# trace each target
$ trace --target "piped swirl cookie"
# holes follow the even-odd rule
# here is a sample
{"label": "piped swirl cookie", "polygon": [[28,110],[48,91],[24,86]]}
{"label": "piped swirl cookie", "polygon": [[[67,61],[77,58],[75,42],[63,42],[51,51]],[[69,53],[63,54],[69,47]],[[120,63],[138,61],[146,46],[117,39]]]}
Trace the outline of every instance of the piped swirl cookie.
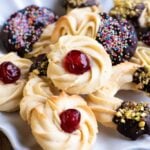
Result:
{"label": "piped swirl cookie", "polygon": [[34,72],[30,74],[29,79],[24,88],[23,93],[23,98],[20,103],[20,113],[22,118],[27,121],[30,122],[30,117],[32,110],[33,109],[37,106],[44,103],[46,99],[55,94],[55,95],[59,94],[59,90],[56,89],[53,85],[50,80],[45,77],[41,77],[37,76]]}
{"label": "piped swirl cookie", "polygon": [[81,97],[77,96],[70,96],[63,94],[62,94],[58,97],[54,96],[49,99],[49,100],[44,103],[46,104],[37,107],[33,112],[31,118],[31,124],[32,132],[36,139],[43,149],[47,150],[51,149],[52,150],[60,149],[69,150],[67,149],[75,150],[79,149],[80,150],[85,150],[90,149],[92,145],[95,140],[97,131],[97,123],[94,115],[85,102]]}
{"label": "piped swirl cookie", "polygon": [[112,68],[111,61],[109,56],[104,49],[102,45],[101,45],[96,41],[95,40],[85,36],[63,36],[65,37],[61,37],[57,43],[53,45],[50,45],[51,49],[51,51],[48,55],[49,64],[48,67],[47,74],[48,78],[50,78],[55,86],[60,89],[63,90],[68,93],[73,94],[87,94],[91,93],[95,91],[105,84],[106,82],[109,78],[111,74]]}
{"label": "piped swirl cookie", "polygon": [[73,10],[66,15],[61,17],[60,18],[56,23],[56,25],[52,34],[51,38],[51,42],[54,43],[58,42],[58,40],[61,36],[68,35],[83,35],[88,36],[94,38],[96,38],[96,35],[98,31],[100,23],[100,21],[98,13],[97,12],[96,13],[97,9],[88,7],[89,8],[75,9]]}
{"label": "piped swirl cookie", "polygon": [[98,90],[100,90],[102,94],[103,93],[110,96],[114,96],[119,90],[138,90],[135,87],[135,85],[132,85],[133,79],[134,74],[136,70],[138,70],[141,66],[137,64],[129,62],[125,62],[120,64],[119,64],[115,66],[113,66],[112,72],[111,76],[104,86],[103,86]]}
{"label": "piped swirl cookie", "polygon": [[[25,96],[23,101],[26,103],[22,104],[21,105],[21,110],[27,109],[25,110],[27,111],[22,111],[30,115],[30,119],[29,122],[31,126],[32,132],[37,141],[41,147],[45,150],[57,150],[61,149],[66,150],[70,149],[71,150],[85,150],[90,149],[92,145],[95,140],[97,132],[97,123],[95,117],[93,113],[87,105],[85,101],[79,96],[75,95],[70,96],[64,93],[60,94],[62,95],[56,96],[50,96],[47,100],[39,101],[35,96],[35,99],[32,95],[29,102],[28,97]],[[31,105],[34,106],[32,109],[28,109]]]}
{"label": "piped swirl cookie", "polygon": [[0,111],[4,111],[11,112],[9,111],[14,111],[19,108],[18,107],[23,95],[23,89],[27,80],[27,78],[30,66],[32,62],[31,61],[27,59],[21,58],[15,53],[9,53],[1,57],[0,58],[0,98]]}

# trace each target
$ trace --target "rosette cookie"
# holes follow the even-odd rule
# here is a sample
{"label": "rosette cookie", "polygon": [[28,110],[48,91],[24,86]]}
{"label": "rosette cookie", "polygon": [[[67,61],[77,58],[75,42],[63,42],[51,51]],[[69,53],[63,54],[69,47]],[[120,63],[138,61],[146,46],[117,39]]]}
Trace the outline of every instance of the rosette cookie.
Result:
{"label": "rosette cookie", "polygon": [[58,43],[55,44],[50,46],[51,50],[51,51],[48,55],[49,63],[47,72],[47,76],[51,79],[53,83],[57,88],[65,91],[71,94],[88,94],[93,92],[97,90],[106,83],[110,76],[111,76],[112,68],[111,61],[109,56],[104,49],[103,46],[93,39],[85,36],[64,36],[59,39]]}
{"label": "rosette cookie", "polygon": [[128,89],[132,90],[132,89],[136,90],[134,85],[132,85],[133,77],[133,75],[137,69],[141,67],[140,65],[133,63],[129,62],[126,62],[119,64],[115,66],[113,66],[113,69],[112,74],[110,78],[106,83],[104,86],[99,89],[100,91],[107,95],[108,94],[109,96],[113,96],[120,90],[130,90]]}
{"label": "rosette cookie", "polygon": [[14,111],[18,108],[21,98],[22,100],[23,93],[23,89],[25,85],[27,78],[27,77],[31,63],[31,61],[30,60],[21,58],[14,53],[10,53],[0,57],[0,111],[8,111],[6,112]]}
{"label": "rosette cookie", "polygon": [[96,9],[95,8],[91,8],[87,7],[89,8],[77,9],[75,9],[71,11],[71,12],[64,16],[60,17],[60,18],[56,23],[56,25],[52,34],[51,38],[51,42],[53,43],[57,42],[60,37],[64,35],[85,35],[91,37],[95,39],[99,28],[100,23],[100,19]]}
{"label": "rosette cookie", "polygon": [[33,109],[37,106],[43,103],[45,103],[46,99],[55,94],[58,94],[59,92],[53,85],[51,82],[51,81],[44,77],[39,77],[33,73],[31,73],[29,79],[24,88],[23,94],[23,98],[20,103],[20,111],[21,117],[29,122],[30,122],[30,116],[32,109]]}
{"label": "rosette cookie", "polygon": [[[64,93],[63,93],[59,96],[52,96],[43,103],[39,102],[38,99],[33,99],[33,97],[29,97],[33,103],[34,100],[35,107],[32,107],[32,111],[29,112],[30,116],[30,123],[32,131],[32,132],[40,146],[45,150],[61,150],[59,149],[68,150],[86,150],[91,148],[91,146],[95,140],[97,131],[97,123],[94,115],[87,105],[85,101],[79,96],[75,95],[73,96],[69,96]],[[28,110],[27,106],[29,108],[31,104],[27,99],[26,105],[21,105],[21,109],[26,109],[26,113]],[[25,98],[24,101],[26,101]]]}

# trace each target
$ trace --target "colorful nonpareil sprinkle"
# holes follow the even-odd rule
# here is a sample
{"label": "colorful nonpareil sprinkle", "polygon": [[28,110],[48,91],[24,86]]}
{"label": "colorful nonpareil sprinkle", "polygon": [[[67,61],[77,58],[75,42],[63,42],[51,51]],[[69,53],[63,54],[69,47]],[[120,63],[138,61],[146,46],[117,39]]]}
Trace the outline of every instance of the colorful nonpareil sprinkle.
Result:
{"label": "colorful nonpareil sprinkle", "polygon": [[110,56],[112,61],[112,64],[115,65],[130,59],[134,54],[137,46],[137,36],[134,28],[130,23],[123,19],[117,19],[113,18],[108,15],[104,13],[102,14],[101,15],[101,19],[102,23],[99,28],[99,30],[97,34],[96,40],[103,45],[107,52]]}
{"label": "colorful nonpareil sprinkle", "polygon": [[3,34],[2,40],[7,51],[16,51],[20,56],[24,56],[27,53],[32,51],[32,46],[39,38],[42,33],[43,28],[49,24],[54,23],[57,19],[57,17],[50,9],[46,8],[41,8],[37,6],[33,5],[31,5],[11,15],[4,25],[2,31],[2,36]]}

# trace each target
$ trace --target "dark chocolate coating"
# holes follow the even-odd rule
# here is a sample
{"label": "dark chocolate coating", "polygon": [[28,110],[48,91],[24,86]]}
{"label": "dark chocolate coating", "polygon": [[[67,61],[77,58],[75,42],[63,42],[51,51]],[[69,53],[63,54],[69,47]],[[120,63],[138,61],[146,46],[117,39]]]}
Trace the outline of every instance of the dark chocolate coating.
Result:
{"label": "dark chocolate coating", "polygon": [[146,133],[150,135],[150,114],[146,119],[145,117],[146,126],[145,131],[146,129]]}
{"label": "dark chocolate coating", "polygon": [[148,28],[138,28],[137,31],[138,35],[138,39],[144,43],[145,44],[149,46],[150,46],[150,27],[146,27]]}
{"label": "dark chocolate coating", "polygon": [[4,45],[4,46],[8,52],[13,51],[17,52],[18,54],[19,55],[23,57],[25,54],[32,51],[32,47],[33,45],[39,38],[42,33],[43,28],[47,26],[49,24],[53,23],[57,20],[57,16],[49,9],[44,7],[40,7],[33,5],[32,5],[18,11],[10,16],[9,18],[4,25],[2,29],[2,41]]}
{"label": "dark chocolate coating", "polygon": [[[146,113],[146,116],[142,116],[142,114],[139,118],[139,120],[137,120],[133,117],[129,118],[131,119],[125,117],[124,114],[122,115],[124,118],[125,122],[121,122],[121,117],[116,115],[114,116],[113,121],[117,126],[117,130],[123,135],[133,140],[135,140],[141,136],[145,134],[149,134],[150,136],[150,108],[148,104],[144,104],[146,105],[143,105],[143,109],[136,111],[133,112],[136,113],[140,113],[138,114]],[[121,109],[134,110],[137,105],[138,104],[136,104],[132,102],[124,102],[117,110],[117,112]],[[144,128],[141,128],[139,125],[139,123],[142,121],[144,121],[145,125],[144,124]],[[142,102],[141,104],[143,104]]]}
{"label": "dark chocolate coating", "polygon": [[104,13],[100,15],[102,23],[99,28],[99,30],[97,34],[96,40],[103,45],[107,52],[110,56],[113,65],[116,65],[122,62],[130,60],[130,59],[134,54],[137,47],[137,36],[134,28],[127,20],[123,19],[119,19],[113,18],[108,15],[105,13]]}
{"label": "dark chocolate coating", "polygon": [[73,0],[64,0],[64,5],[65,7],[76,8],[89,7],[89,6],[98,5],[98,0],[86,0],[85,2],[81,2],[79,5],[77,2],[77,0],[74,0],[74,3],[72,2]]}
{"label": "dark chocolate coating", "polygon": [[[126,124],[121,124],[123,123],[118,124],[117,129],[121,134],[133,140],[137,140],[136,139],[144,134],[145,134],[145,130],[141,130],[138,126],[137,122],[132,120],[126,120]],[[115,119],[116,121],[116,118]]]}
{"label": "dark chocolate coating", "polygon": [[37,56],[39,57],[33,58],[32,57],[33,63],[30,68],[30,72],[34,71],[35,70],[36,70],[38,75],[41,76],[46,76],[47,74],[48,63],[48,59],[46,55],[47,54],[40,54],[42,55]]}
{"label": "dark chocolate coating", "polygon": [[142,68],[139,68],[134,72],[133,77],[133,83],[139,84],[140,86],[139,85],[139,90],[145,91],[146,92],[150,94],[150,74],[149,70],[145,67],[140,67]]}

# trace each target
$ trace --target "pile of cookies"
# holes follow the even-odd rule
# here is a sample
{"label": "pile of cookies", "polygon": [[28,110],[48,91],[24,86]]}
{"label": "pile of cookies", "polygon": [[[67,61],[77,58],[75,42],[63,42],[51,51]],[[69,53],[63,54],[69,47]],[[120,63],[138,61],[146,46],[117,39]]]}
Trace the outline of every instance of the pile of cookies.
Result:
{"label": "pile of cookies", "polygon": [[95,141],[98,130],[98,123],[112,128],[130,139],[135,140],[142,135],[146,134],[150,134],[150,105],[144,102],[126,101],[116,97],[116,93],[121,90],[132,90],[142,92],[148,96],[150,95],[150,13],[150,4],[149,0],[114,0],[114,6],[109,13],[104,13],[101,5],[95,0],[65,0],[66,15],[59,17],[51,10],[45,7],[41,8],[34,5],[29,6],[11,15],[2,28],[1,40],[8,53],[0,58],[0,111],[7,112],[12,112],[19,109],[22,119],[27,121],[38,144],[45,150],[66,150],[70,149],[75,150],[85,150],[90,149]]}

